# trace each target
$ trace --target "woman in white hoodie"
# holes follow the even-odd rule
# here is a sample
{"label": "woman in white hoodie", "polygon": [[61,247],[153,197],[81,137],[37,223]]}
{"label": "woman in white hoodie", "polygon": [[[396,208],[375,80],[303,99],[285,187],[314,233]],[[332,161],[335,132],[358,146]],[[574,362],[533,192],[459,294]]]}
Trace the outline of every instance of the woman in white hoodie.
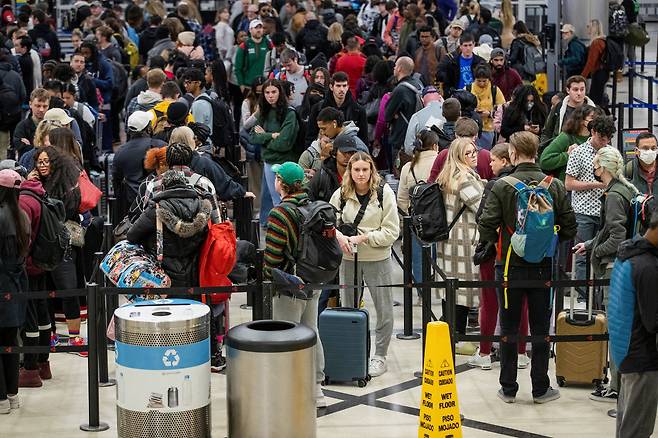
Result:
{"label": "woman in white hoodie", "polygon": [[[399,221],[394,191],[387,185],[382,182],[371,156],[364,152],[356,152],[350,159],[340,187],[334,193],[329,203],[338,209],[337,216],[339,226],[336,235],[344,254],[341,280],[342,284],[350,284],[354,281],[355,257],[354,252],[358,253],[358,284],[363,280],[369,289],[376,310],[375,352],[369,363],[369,373],[373,378],[387,372],[386,357],[393,329],[393,309],[392,288],[378,286],[392,283],[391,248],[399,234]],[[349,290],[341,290],[342,305],[352,306],[354,302],[353,293]]]}

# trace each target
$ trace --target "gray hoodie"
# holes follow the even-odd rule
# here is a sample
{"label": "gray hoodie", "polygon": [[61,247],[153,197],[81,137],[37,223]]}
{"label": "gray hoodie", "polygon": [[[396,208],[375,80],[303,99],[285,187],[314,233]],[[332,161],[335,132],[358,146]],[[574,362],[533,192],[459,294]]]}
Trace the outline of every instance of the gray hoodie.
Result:
{"label": "gray hoodie", "polygon": [[358,137],[359,127],[352,121],[346,121],[343,125],[343,130],[336,137],[336,139],[341,136],[348,136],[353,137],[359,150],[364,152],[369,153],[369,150],[365,143]]}

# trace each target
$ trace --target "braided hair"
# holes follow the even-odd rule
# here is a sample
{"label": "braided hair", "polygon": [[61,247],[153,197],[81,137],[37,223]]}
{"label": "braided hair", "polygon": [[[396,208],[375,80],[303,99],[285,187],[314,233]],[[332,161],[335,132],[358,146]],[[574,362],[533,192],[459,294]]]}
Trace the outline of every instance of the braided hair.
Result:
{"label": "braided hair", "polygon": [[625,163],[621,154],[615,147],[607,146],[598,150],[595,159],[601,167],[605,169],[612,174],[613,177],[629,188],[635,194],[641,194],[632,183],[628,181],[624,175]]}
{"label": "braided hair", "polygon": [[167,164],[170,168],[174,166],[189,166],[192,160],[193,155],[193,151],[190,146],[184,143],[173,143],[168,146],[166,152],[166,160]]}

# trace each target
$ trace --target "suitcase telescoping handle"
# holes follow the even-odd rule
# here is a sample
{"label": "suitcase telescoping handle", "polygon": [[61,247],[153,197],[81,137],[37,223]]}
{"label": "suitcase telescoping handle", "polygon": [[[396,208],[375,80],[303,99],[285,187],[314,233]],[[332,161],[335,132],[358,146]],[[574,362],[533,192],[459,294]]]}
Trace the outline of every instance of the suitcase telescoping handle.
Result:
{"label": "suitcase telescoping handle", "polygon": [[352,250],[354,257],[354,268],[353,281],[354,286],[353,294],[354,308],[358,310],[360,302],[359,298],[359,286],[358,281],[359,277],[358,264],[358,244],[352,244]]}
{"label": "suitcase telescoping handle", "polygon": [[[593,311],[593,304],[594,288],[587,284],[585,287],[588,295],[587,302],[587,322],[592,321]],[[591,264],[591,252],[587,250],[586,255],[586,279],[588,282],[591,278],[592,273]],[[570,302],[569,317],[571,321],[577,321],[574,317],[575,297],[576,294],[570,293]]]}

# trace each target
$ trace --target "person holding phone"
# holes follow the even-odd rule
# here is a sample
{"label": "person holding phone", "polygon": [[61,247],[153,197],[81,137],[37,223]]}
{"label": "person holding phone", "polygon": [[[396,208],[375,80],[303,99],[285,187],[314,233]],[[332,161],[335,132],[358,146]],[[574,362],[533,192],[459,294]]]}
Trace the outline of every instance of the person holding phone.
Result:
{"label": "person holding phone", "polygon": [[536,135],[540,134],[546,120],[548,110],[534,87],[530,85],[526,85],[516,88],[512,95],[512,99],[504,110],[500,131],[501,138],[509,139],[514,132],[529,131]]}

